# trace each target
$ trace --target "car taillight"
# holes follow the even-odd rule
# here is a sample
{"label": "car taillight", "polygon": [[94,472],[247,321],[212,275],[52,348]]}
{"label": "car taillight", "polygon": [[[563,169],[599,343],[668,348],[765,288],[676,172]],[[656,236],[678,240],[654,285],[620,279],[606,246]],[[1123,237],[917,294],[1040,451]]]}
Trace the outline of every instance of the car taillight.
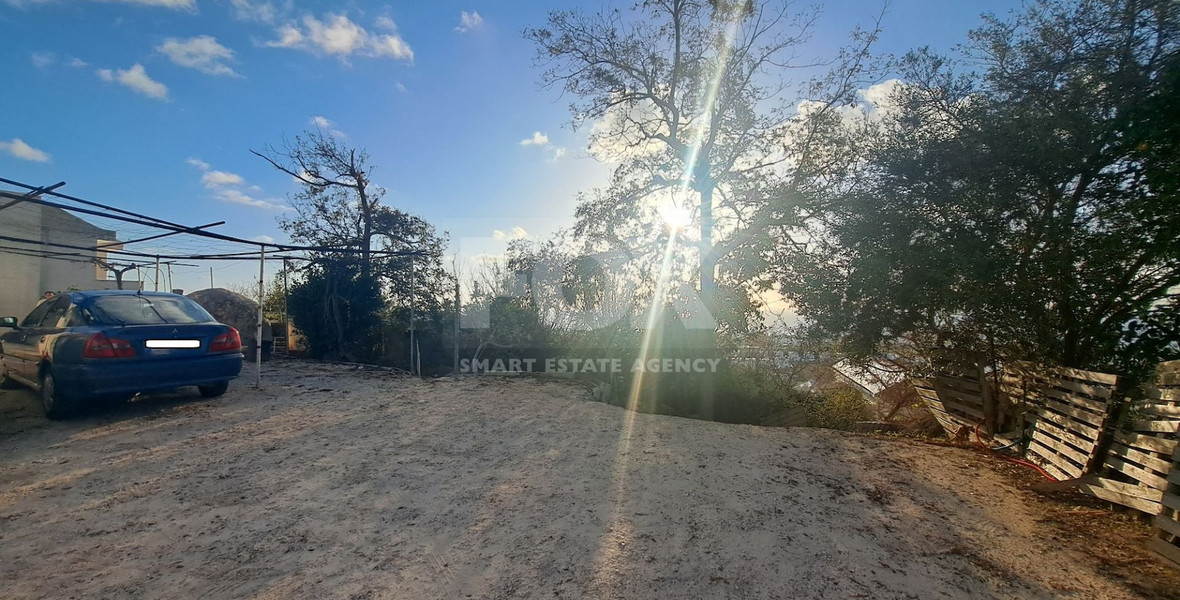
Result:
{"label": "car taillight", "polygon": [[230,327],[228,332],[217,336],[212,341],[209,347],[209,352],[219,352],[238,351],[242,348],[239,333],[235,328]]}
{"label": "car taillight", "polygon": [[83,357],[88,358],[131,358],[136,355],[129,341],[121,339],[109,337],[103,333],[96,333],[87,339],[83,351]]}

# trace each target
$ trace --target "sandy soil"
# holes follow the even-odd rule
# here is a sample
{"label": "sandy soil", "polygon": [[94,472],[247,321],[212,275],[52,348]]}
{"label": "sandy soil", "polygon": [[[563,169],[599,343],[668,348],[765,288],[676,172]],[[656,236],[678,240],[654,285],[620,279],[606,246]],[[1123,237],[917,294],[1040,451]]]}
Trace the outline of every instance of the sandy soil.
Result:
{"label": "sandy soil", "polygon": [[40,418],[31,392],[0,392],[0,581],[4,598],[816,598],[1154,598],[1176,593],[1178,578],[1139,548],[1149,529],[1108,513],[1044,500],[1023,489],[1011,466],[971,450],[817,430],[738,426],[632,413],[586,400],[584,391],[567,383],[495,378],[421,381],[347,367],[283,361],[265,367],[267,386],[259,392],[240,379],[225,397],[207,402],[192,393],[144,399],[71,422],[54,424]]}

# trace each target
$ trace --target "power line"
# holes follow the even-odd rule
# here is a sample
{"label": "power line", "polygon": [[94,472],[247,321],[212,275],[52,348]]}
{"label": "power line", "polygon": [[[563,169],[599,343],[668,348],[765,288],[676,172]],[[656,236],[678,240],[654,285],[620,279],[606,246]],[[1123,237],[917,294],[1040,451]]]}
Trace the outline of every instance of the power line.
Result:
{"label": "power line", "polygon": [[[261,250],[269,247],[281,251],[302,251],[353,254],[364,253],[364,249],[347,247],[305,246],[260,242],[225,235],[185,226],[137,213],[59,193],[48,188],[35,186],[0,177],[0,182],[23,188],[30,191],[45,190],[47,195],[118,213],[119,215],[104,214],[94,210],[66,205],[35,198],[22,194],[0,191],[0,196],[74,212],[163,229],[176,232],[252,246],[256,246]],[[385,254],[402,255],[406,256],[425,254],[420,251],[390,252]],[[62,183],[51,187],[61,187]]]}

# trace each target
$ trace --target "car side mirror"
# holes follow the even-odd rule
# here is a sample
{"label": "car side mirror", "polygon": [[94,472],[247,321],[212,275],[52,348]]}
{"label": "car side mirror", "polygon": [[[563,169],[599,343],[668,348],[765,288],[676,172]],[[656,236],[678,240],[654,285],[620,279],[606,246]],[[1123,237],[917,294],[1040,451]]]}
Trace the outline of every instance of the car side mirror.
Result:
{"label": "car side mirror", "polygon": [[18,322],[16,317],[9,316],[7,317],[0,317],[0,327],[5,327],[14,329],[18,328]]}

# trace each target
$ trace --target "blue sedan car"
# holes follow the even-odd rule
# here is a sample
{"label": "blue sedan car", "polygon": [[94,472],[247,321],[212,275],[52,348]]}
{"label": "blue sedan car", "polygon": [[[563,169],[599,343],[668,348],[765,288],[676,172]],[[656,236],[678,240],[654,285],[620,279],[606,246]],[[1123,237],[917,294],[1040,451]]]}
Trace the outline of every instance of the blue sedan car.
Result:
{"label": "blue sedan car", "polygon": [[216,397],[226,392],[230,380],[240,374],[242,359],[239,331],[218,322],[197,303],[178,294],[122,291],[65,292],[42,302],[23,321],[9,316],[0,321],[0,386],[26,385],[39,392],[46,415],[55,419],[67,417],[87,402],[132,397],[135,393],[166,390],[195,385],[204,397]]}

